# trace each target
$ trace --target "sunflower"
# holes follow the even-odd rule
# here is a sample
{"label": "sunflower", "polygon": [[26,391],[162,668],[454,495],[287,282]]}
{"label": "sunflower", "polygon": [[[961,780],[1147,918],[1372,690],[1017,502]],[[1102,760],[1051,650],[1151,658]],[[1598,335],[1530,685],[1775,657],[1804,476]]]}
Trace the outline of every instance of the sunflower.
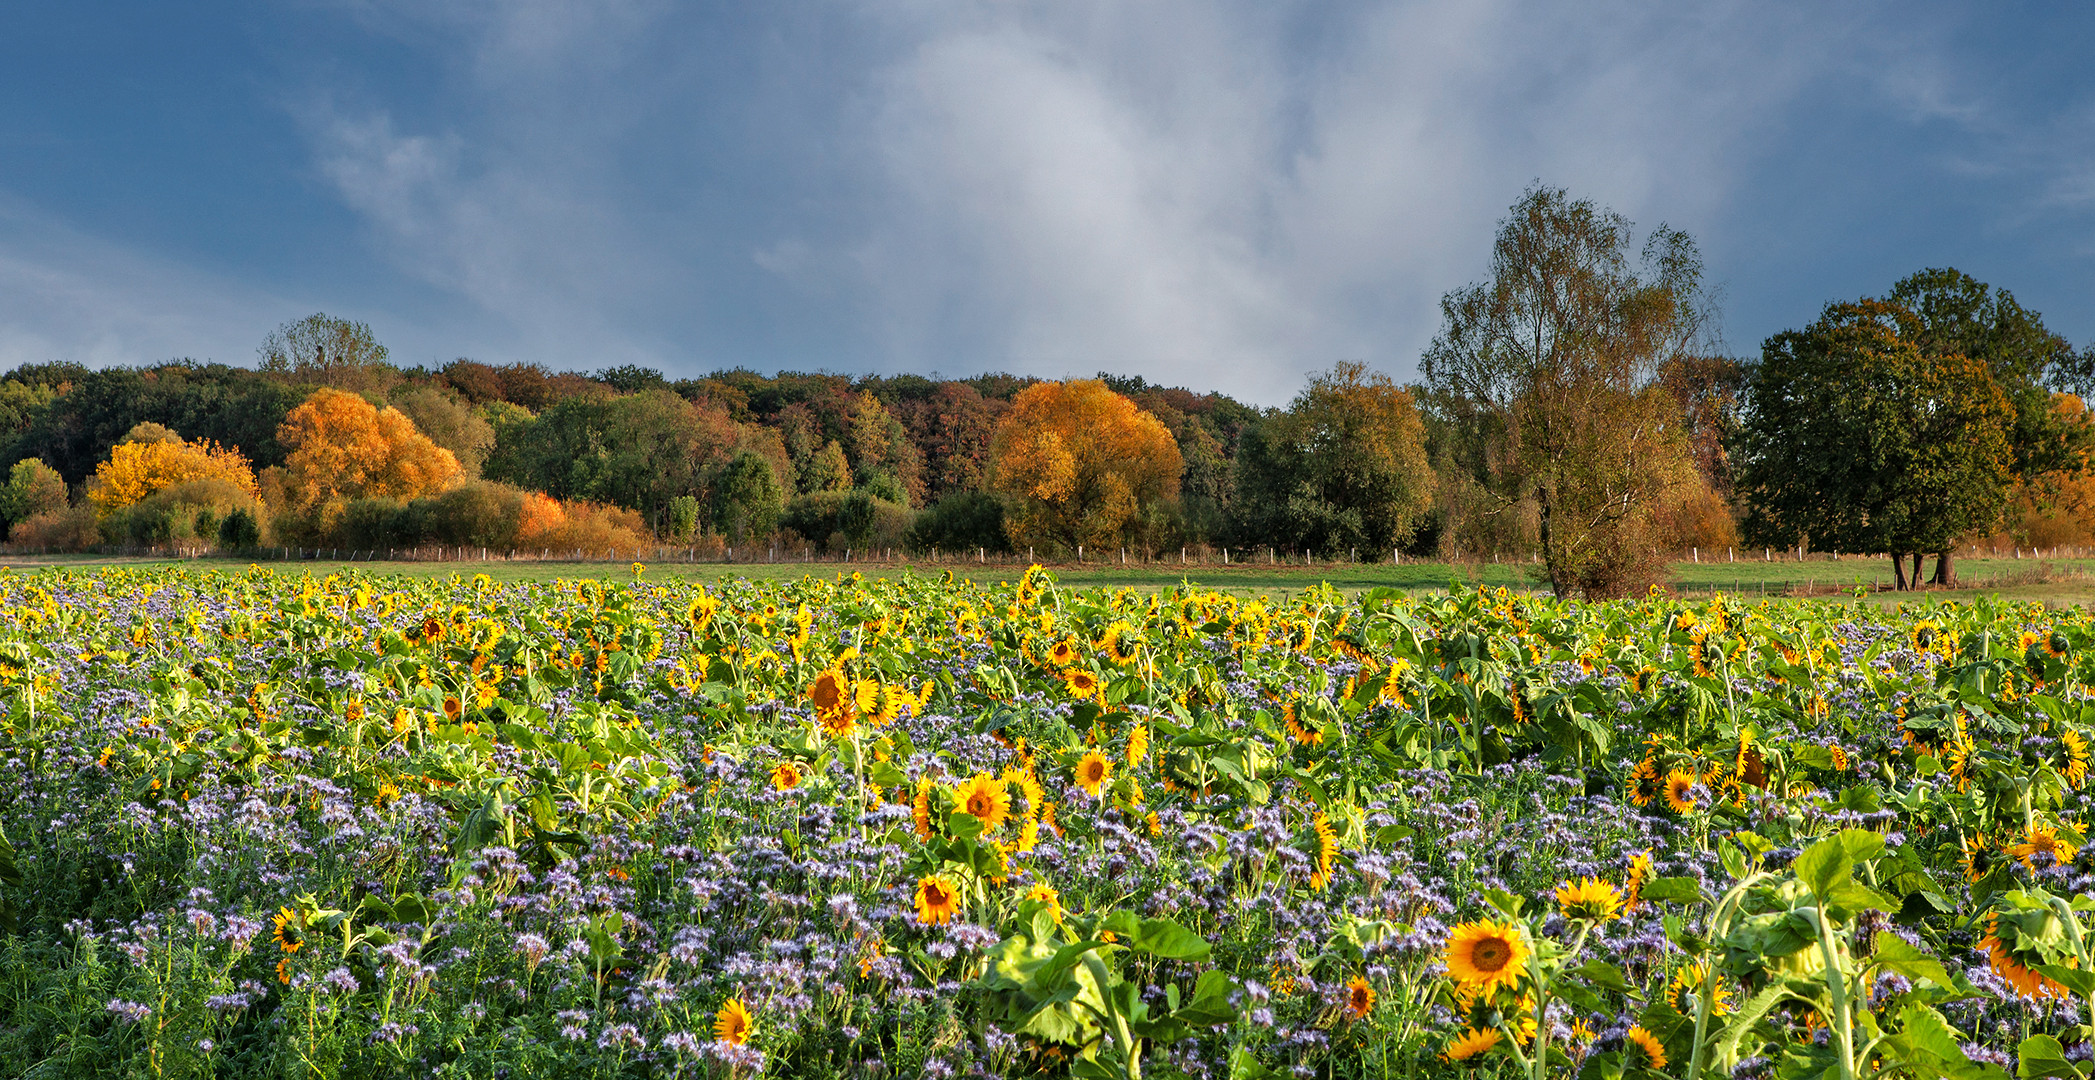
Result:
{"label": "sunflower", "polygon": [[1694,800],[1693,791],[1699,780],[1695,773],[1680,768],[1669,771],[1664,783],[1664,795],[1667,806],[1677,814],[1685,815],[1697,811],[1699,804]]}
{"label": "sunflower", "polygon": [[280,907],[279,912],[272,917],[273,929],[273,937],[283,953],[288,955],[296,953],[304,944],[302,934],[303,919],[298,913],[287,907]]}
{"label": "sunflower", "polygon": [[1666,998],[1680,1014],[1694,1016],[1694,1004],[1689,995],[1700,995],[1707,985],[1711,993],[1711,1014],[1717,1016],[1728,1015],[1732,1010],[1730,990],[1721,980],[1711,980],[1705,960],[1685,964],[1677,970],[1668,987]]}
{"label": "sunflower", "polygon": [[1316,859],[1316,868],[1311,877],[1311,885],[1314,890],[1321,891],[1327,887],[1332,877],[1337,847],[1336,836],[1325,813],[1320,810],[1313,819],[1312,824],[1318,842],[1318,853]]}
{"label": "sunflower", "polygon": [[1641,905],[1641,887],[1652,877],[1652,852],[1647,848],[1631,859],[1625,879],[1624,894],[1624,912],[1633,912]]}
{"label": "sunflower", "polygon": [[1141,640],[1134,628],[1123,620],[1111,623],[1098,643],[1102,653],[1115,664],[1126,667],[1133,664],[1139,656]]}
{"label": "sunflower", "polygon": [[1502,1035],[1494,1028],[1470,1027],[1449,1043],[1443,1055],[1444,1060],[1452,1063],[1466,1061],[1484,1054],[1499,1044]]}
{"label": "sunflower", "polygon": [[2036,860],[2039,855],[2049,856],[2056,864],[2066,864],[2072,861],[2078,849],[2069,839],[2059,837],[2057,829],[2047,826],[2032,826],[2025,833],[2023,840],[2006,848],[2005,853],[2016,858],[2028,869],[2037,870]]}
{"label": "sunflower", "polygon": [[934,785],[929,775],[920,777],[912,803],[914,828],[919,839],[928,842],[932,835],[930,808],[930,796]]}
{"label": "sunflower", "polygon": [[931,875],[921,878],[914,897],[918,922],[925,925],[943,925],[949,922],[959,909],[959,898],[957,889],[951,881],[942,875]]}
{"label": "sunflower", "polygon": [[2059,741],[2062,757],[2059,771],[2064,775],[2070,786],[2077,788],[2085,784],[2089,770],[2089,742],[2078,731],[2068,728],[2061,733]]}
{"label": "sunflower", "polygon": [[2061,984],[2024,965],[1997,936],[1998,915],[1989,918],[1987,935],[1980,941],[1979,947],[1987,952],[1992,970],[2022,997],[2029,999],[2049,997],[2065,1000],[2070,999],[2071,991]]}
{"label": "sunflower", "polygon": [[2055,659],[2062,657],[2068,652],[2070,645],[2069,641],[2062,631],[2055,630],[2043,640],[2043,648],[2049,656]]}
{"label": "sunflower", "polygon": [[1113,766],[1111,760],[1097,750],[1091,750],[1079,761],[1075,772],[1076,782],[1086,793],[1094,798],[1098,798],[1103,787],[1110,778]]}
{"label": "sunflower", "polygon": [[1910,644],[1916,652],[1927,653],[1934,647],[1941,634],[1941,626],[1933,620],[1923,620],[1914,624],[1909,635]]}
{"label": "sunflower", "polygon": [[1976,746],[1966,737],[1960,737],[1944,749],[1943,760],[1947,773],[1956,780],[1959,792],[1969,790],[1970,776],[1970,756]]}
{"label": "sunflower", "polygon": [[1975,883],[1983,879],[1997,867],[1997,854],[1984,834],[1975,834],[1962,839],[1962,854],[1959,860],[1968,881]]}
{"label": "sunflower", "polygon": [[1056,889],[1046,884],[1036,884],[1027,891],[1025,899],[1041,903],[1054,921],[1058,924],[1062,922],[1064,912]]}
{"label": "sunflower", "polygon": [[1655,759],[1647,754],[1632,770],[1629,776],[1629,796],[1634,805],[1641,807],[1647,805],[1658,796],[1662,788]]}
{"label": "sunflower", "polygon": [[1303,725],[1298,718],[1297,707],[1294,702],[1288,702],[1283,709],[1283,723],[1290,737],[1296,742],[1306,746],[1320,746],[1324,740],[1321,729]]}
{"label": "sunflower", "polygon": [[1657,1038],[1642,1026],[1638,1025],[1631,1028],[1624,1035],[1626,1042],[1632,1044],[1645,1055],[1647,1067],[1654,1070],[1663,1069],[1667,1064],[1668,1060],[1662,1046]]}
{"label": "sunflower", "polygon": [[753,1027],[753,1020],[740,999],[732,998],[726,1001],[717,1012],[713,1028],[715,1039],[737,1047],[746,1043]]}
{"label": "sunflower", "polygon": [[955,788],[953,795],[954,805],[960,810],[981,821],[983,833],[994,833],[1011,815],[1011,797],[1003,780],[986,774],[977,774]]}
{"label": "sunflower", "polygon": [[819,716],[826,719],[829,715],[849,713],[855,704],[851,693],[849,680],[838,667],[829,667],[820,672],[807,690],[809,700],[815,707]]}
{"label": "sunflower", "polygon": [[1344,1011],[1348,1019],[1359,1020],[1370,1014],[1374,1008],[1377,1000],[1377,993],[1364,977],[1356,975],[1346,985],[1347,997]]}
{"label": "sunflower", "polygon": [[1646,666],[1635,672],[1630,677],[1630,685],[1633,692],[1640,695],[1650,692],[1652,682],[1658,674],[1656,667]]}
{"label": "sunflower", "polygon": [[1590,876],[1576,883],[1569,880],[1562,882],[1554,895],[1565,917],[1599,922],[1619,918],[1623,908],[1623,894],[1614,885]]}
{"label": "sunflower", "polygon": [[1139,768],[1146,756],[1149,742],[1149,732],[1146,724],[1137,724],[1129,734],[1126,758],[1130,770]]}
{"label": "sunflower", "polygon": [[1077,643],[1072,639],[1065,637],[1054,642],[1048,649],[1047,656],[1050,662],[1058,668],[1067,668],[1076,662],[1078,655]]}
{"label": "sunflower", "polygon": [[799,787],[804,779],[800,769],[793,762],[782,762],[775,766],[770,775],[771,783],[776,791],[787,791]]}
{"label": "sunflower", "polygon": [[1069,695],[1080,700],[1094,698],[1099,692],[1100,686],[1098,678],[1092,672],[1079,668],[1071,668],[1064,673],[1063,680]]}
{"label": "sunflower", "polygon": [[1487,995],[1500,986],[1511,986],[1523,976],[1529,949],[1517,923],[1480,920],[1460,924],[1451,931],[1443,960],[1448,975],[1464,987]]}

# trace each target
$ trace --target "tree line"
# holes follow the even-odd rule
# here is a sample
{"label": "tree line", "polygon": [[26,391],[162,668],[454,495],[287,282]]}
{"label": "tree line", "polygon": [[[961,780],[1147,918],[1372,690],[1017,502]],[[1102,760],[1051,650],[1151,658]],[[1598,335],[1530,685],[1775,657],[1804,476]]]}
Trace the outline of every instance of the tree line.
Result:
{"label": "tree line", "polygon": [[1487,280],[1448,292],[1416,386],[1347,362],[1313,375],[1289,405],[1272,409],[1128,375],[1053,381],[998,374],[959,379],[730,370],[679,380],[637,365],[574,372],[461,359],[437,367],[396,365],[366,325],[317,313],[270,333],[251,368],[185,360],[99,370],[64,362],[24,365],[0,378],[0,438],[12,467],[0,499],[11,540],[43,546],[174,542],[396,548],[442,543],[503,549],[610,550],[649,543],[1067,552],[1211,545],[1361,556],[1534,557],[1559,593],[1612,597],[1645,588],[1680,547],[1749,544],[1892,555],[1900,587],[1921,582],[1921,555],[1935,556],[1934,581],[1952,581],[1954,544],[2007,530],[2023,543],[2089,540],[2091,423],[2078,395],[2095,372],[2095,346],[2078,352],[2009,294],[1950,269],[1924,269],[1877,296],[1831,302],[1813,323],[1769,337],[1757,357],[1727,357],[1713,332],[1718,316],[1693,238],[1663,225],[1642,237],[1622,215],[1538,185],[1501,221]]}

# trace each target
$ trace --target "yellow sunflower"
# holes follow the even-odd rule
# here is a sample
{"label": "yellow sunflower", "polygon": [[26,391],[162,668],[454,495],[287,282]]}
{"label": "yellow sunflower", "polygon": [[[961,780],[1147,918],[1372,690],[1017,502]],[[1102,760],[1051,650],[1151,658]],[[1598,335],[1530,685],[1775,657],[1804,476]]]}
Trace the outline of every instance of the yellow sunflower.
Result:
{"label": "yellow sunflower", "polygon": [[2023,840],[2006,848],[2006,854],[2015,857],[2028,869],[2037,870],[2036,859],[2041,855],[2048,855],[2059,864],[2071,863],[2078,850],[2069,838],[2062,838],[2054,827],[2046,826],[2032,826],[2025,833]]}
{"label": "yellow sunflower", "polygon": [[736,997],[726,1001],[717,1012],[713,1029],[716,1040],[738,1046],[746,1043],[753,1028],[752,1018],[743,1003]]}
{"label": "yellow sunflower", "polygon": [[298,913],[287,907],[280,907],[279,912],[272,917],[273,929],[273,937],[285,955],[296,953],[304,944],[301,932],[304,920]]}
{"label": "yellow sunflower", "polygon": [[1641,887],[1652,878],[1652,852],[1647,849],[1631,859],[1625,879],[1624,896],[1624,912],[1633,912],[1641,905]]}
{"label": "yellow sunflower", "polygon": [[1629,776],[1629,796],[1634,805],[1641,807],[1647,805],[1660,794],[1661,786],[1655,759],[1647,754],[1632,770]]}
{"label": "yellow sunflower", "polygon": [[1680,768],[1669,771],[1664,783],[1664,795],[1667,806],[1676,813],[1684,815],[1695,812],[1699,807],[1692,797],[1692,790],[1698,782],[1697,776],[1692,772]]}
{"label": "yellow sunflower", "polygon": [[921,878],[914,899],[919,923],[926,925],[943,925],[949,922],[959,910],[959,897],[957,888],[952,881],[942,875],[931,875]]}
{"label": "yellow sunflower", "polygon": [[1975,883],[1987,876],[1998,866],[1997,855],[1988,839],[1982,834],[1976,834],[1962,839],[1962,854],[1959,860],[1968,881]]}
{"label": "yellow sunflower", "polygon": [[1364,1018],[1374,1010],[1378,994],[1363,976],[1356,975],[1347,984],[1347,998],[1344,1011],[1349,1020],[1358,1020]]}
{"label": "yellow sunflower", "polygon": [[2077,731],[2069,728],[2063,731],[2060,737],[2061,757],[2060,771],[2072,787],[2077,788],[2085,784],[2089,770],[2089,742]]}
{"label": "yellow sunflower", "polygon": [[1599,922],[1619,918],[1622,912],[1624,899],[1620,890],[1612,884],[1590,876],[1576,883],[1569,880],[1562,882],[1554,894],[1564,917]]}
{"label": "yellow sunflower", "polygon": [[1443,960],[1448,975],[1464,988],[1488,995],[1498,987],[1514,985],[1524,974],[1529,949],[1519,926],[1513,922],[1502,923],[1486,920],[1461,923],[1451,931]]}
{"label": "yellow sunflower", "polygon": [[1099,643],[1100,650],[1112,662],[1121,666],[1128,666],[1134,663],[1139,656],[1141,640],[1134,628],[1125,621],[1116,621],[1107,628]]}
{"label": "yellow sunflower", "polygon": [[1059,924],[1063,918],[1063,910],[1057,889],[1045,884],[1036,884],[1027,890],[1026,899],[1042,903],[1053,919]]}
{"label": "yellow sunflower", "polygon": [[1711,987],[1711,1013],[1722,1017],[1732,1011],[1730,989],[1720,980],[1710,980],[1706,961],[1697,961],[1683,965],[1677,970],[1667,989],[1667,1000],[1683,1015],[1694,1016],[1694,1002],[1690,1000],[1690,995],[1701,995],[1706,983]]}
{"label": "yellow sunflower", "polygon": [[1499,1044],[1502,1037],[1495,1028],[1470,1027],[1449,1043],[1443,1055],[1444,1060],[1453,1063],[1468,1061],[1486,1053]]}
{"label": "yellow sunflower", "polygon": [[1086,753],[1077,765],[1075,775],[1077,784],[1090,796],[1097,798],[1110,778],[1113,766],[1112,761],[1099,751],[1093,750]]}
{"label": "yellow sunflower", "polygon": [[1004,781],[987,774],[977,774],[954,789],[954,804],[961,811],[969,814],[979,820],[985,833],[994,833],[1010,817],[1011,798]]}
{"label": "yellow sunflower", "polygon": [[1047,656],[1050,662],[1056,667],[1065,668],[1075,663],[1078,657],[1077,645],[1073,639],[1065,637],[1054,642],[1048,649]]}
{"label": "yellow sunflower", "polygon": [[1647,1067],[1654,1070],[1662,1069],[1667,1065],[1668,1060],[1660,1041],[1649,1031],[1639,1025],[1631,1028],[1624,1036],[1625,1040],[1644,1054]]}
{"label": "yellow sunflower", "polygon": [[802,784],[804,777],[797,765],[791,762],[781,762],[771,771],[770,780],[775,790],[782,791],[793,790]]}
{"label": "yellow sunflower", "polygon": [[1064,673],[1063,680],[1066,688],[1071,697],[1082,700],[1095,697],[1099,692],[1099,680],[1093,673],[1080,668],[1072,668]]}

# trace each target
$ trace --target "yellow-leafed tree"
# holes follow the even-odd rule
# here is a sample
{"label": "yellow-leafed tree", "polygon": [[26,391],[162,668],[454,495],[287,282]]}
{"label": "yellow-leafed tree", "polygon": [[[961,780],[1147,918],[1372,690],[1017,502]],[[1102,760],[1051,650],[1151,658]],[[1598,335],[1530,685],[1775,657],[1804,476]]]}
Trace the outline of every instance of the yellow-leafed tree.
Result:
{"label": "yellow-leafed tree", "polygon": [[1020,393],[997,429],[991,448],[993,485],[1017,503],[1007,528],[1015,543],[1060,548],[1088,545],[1101,549],[1128,540],[1154,509],[1177,496],[1183,461],[1175,441],[1163,422],[1095,379],[1037,383]]}
{"label": "yellow-leafed tree", "polygon": [[163,489],[194,481],[223,479],[250,495],[257,493],[256,477],[249,461],[237,448],[222,448],[206,440],[191,442],[157,424],[140,424],[112,449],[110,459],[98,465],[87,497],[104,513],[124,509]]}
{"label": "yellow-leafed tree", "polygon": [[433,443],[397,408],[377,408],[357,394],[322,388],[289,413],[278,431],[278,439],[289,451],[278,485],[291,534],[317,538],[332,528],[348,500],[366,498],[412,499],[447,489],[460,481],[464,472],[452,452]]}

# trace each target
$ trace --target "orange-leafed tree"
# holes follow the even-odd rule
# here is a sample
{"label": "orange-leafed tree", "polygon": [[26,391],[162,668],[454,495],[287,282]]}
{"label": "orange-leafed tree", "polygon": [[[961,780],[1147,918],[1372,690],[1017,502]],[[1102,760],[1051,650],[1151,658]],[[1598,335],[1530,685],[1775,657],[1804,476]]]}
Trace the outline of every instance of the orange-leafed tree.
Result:
{"label": "orange-leafed tree", "polygon": [[225,480],[250,495],[257,494],[256,476],[247,458],[236,448],[222,448],[206,440],[188,441],[159,424],[138,424],[111,452],[111,458],[98,466],[89,487],[89,499],[104,513],[124,509],[163,489],[195,481]]}
{"label": "orange-leafed tree", "polygon": [[1084,545],[1102,548],[1131,540],[1165,503],[1177,497],[1183,459],[1166,425],[1096,379],[1037,383],[1020,393],[998,427],[991,446],[992,486],[1015,501],[1008,529],[1015,543],[1058,549]]}
{"label": "orange-leafed tree", "polygon": [[464,472],[455,456],[423,435],[403,413],[393,408],[378,409],[359,395],[332,389],[320,389],[286,416],[277,437],[289,452],[279,482],[287,533],[317,539],[331,529],[348,500],[363,498],[409,500],[444,490],[460,481]]}

